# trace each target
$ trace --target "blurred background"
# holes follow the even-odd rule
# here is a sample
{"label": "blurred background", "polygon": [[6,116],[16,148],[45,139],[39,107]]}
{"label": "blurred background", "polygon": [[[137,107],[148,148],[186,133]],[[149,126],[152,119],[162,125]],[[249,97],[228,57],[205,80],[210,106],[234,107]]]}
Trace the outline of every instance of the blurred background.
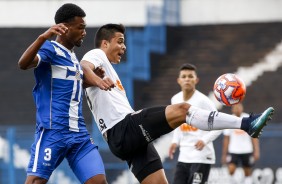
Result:
{"label": "blurred background", "polygon": [[[195,64],[198,68],[200,82],[197,86],[198,90],[209,96],[215,103],[220,111],[230,113],[230,107],[223,107],[215,101],[212,92],[213,85],[218,76],[224,73],[236,73],[244,80],[247,86],[247,94],[243,103],[247,112],[259,113],[269,106],[273,106],[276,110],[273,120],[266,128],[260,140],[261,146],[261,159],[256,163],[253,177],[256,183],[267,184],[282,184],[282,147],[280,143],[282,136],[282,102],[281,98],[282,88],[282,0],[143,0],[77,0],[73,1],[53,0],[0,0],[0,56],[1,60],[0,77],[0,95],[1,99],[0,108],[0,184],[13,184],[24,183],[26,175],[25,169],[29,160],[29,150],[33,140],[35,125],[35,108],[32,96],[32,89],[34,85],[33,71],[21,71],[17,65],[18,59],[24,51],[38,36],[54,24],[54,15],[59,6],[67,2],[75,3],[86,11],[87,34],[82,47],[76,49],[77,56],[80,60],[84,53],[93,48],[93,40],[95,32],[99,26],[108,23],[122,23],[127,27],[126,38],[127,52],[122,64],[115,66],[126,90],[131,104],[136,111],[145,107],[169,104],[172,96],[180,90],[176,82],[179,66],[186,62]],[[98,145],[105,164],[108,182],[118,184],[133,184],[137,182],[130,173],[126,164],[113,156],[98,131],[85,101],[84,102],[84,114],[88,128]],[[172,136],[169,134],[160,138],[155,144],[163,161],[168,180],[172,181],[176,160],[168,160],[168,148]],[[214,142],[218,162],[212,167],[209,183],[226,184],[227,170],[220,164],[222,140],[222,136]],[[79,183],[69,168],[68,164],[66,161],[54,172],[48,183],[53,184],[72,184]],[[239,169],[238,178],[243,176]]]}

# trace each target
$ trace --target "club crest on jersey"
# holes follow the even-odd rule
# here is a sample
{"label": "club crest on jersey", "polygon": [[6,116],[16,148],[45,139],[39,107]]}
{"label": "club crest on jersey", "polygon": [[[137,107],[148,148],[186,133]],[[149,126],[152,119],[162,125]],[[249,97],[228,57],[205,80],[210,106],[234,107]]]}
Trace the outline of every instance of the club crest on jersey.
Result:
{"label": "club crest on jersey", "polygon": [[64,52],[58,47],[57,48],[54,44],[53,46],[57,55],[61,56],[66,58],[66,56]]}
{"label": "club crest on jersey", "polygon": [[81,80],[81,75],[79,71],[80,70],[76,70],[75,78],[78,80]]}
{"label": "club crest on jersey", "polygon": [[75,79],[79,81],[80,80],[82,79],[82,72],[81,74],[78,67],[75,67],[75,70],[70,70],[74,68],[67,67],[66,78],[71,77],[69,76],[74,76]]}

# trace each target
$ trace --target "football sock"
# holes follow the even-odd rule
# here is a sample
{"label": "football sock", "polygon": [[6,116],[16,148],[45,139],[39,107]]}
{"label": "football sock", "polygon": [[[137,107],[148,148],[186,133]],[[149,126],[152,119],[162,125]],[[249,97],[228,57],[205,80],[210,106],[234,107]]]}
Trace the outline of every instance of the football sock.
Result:
{"label": "football sock", "polygon": [[186,123],[202,130],[206,130],[210,131],[211,130],[232,129],[240,129],[241,126],[242,118],[237,117],[232,115],[215,111],[211,111],[200,109],[196,107],[192,106],[190,106],[186,116]]}
{"label": "football sock", "polygon": [[249,129],[250,122],[248,120],[250,119],[246,118],[243,118],[242,121],[240,129],[241,127],[241,129],[246,131],[246,133]]}

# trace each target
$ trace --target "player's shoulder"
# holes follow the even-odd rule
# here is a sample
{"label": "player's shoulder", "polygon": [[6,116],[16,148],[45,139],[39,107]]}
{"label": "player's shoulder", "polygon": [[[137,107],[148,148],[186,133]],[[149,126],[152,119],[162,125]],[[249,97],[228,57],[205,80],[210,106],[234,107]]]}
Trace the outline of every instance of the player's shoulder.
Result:
{"label": "player's shoulder", "polygon": [[196,100],[198,104],[199,104],[201,108],[210,110],[214,110],[216,109],[215,105],[209,97],[203,93],[197,90],[196,90],[193,96],[194,101]]}
{"label": "player's shoulder", "polygon": [[182,96],[183,92],[181,91],[172,96],[172,98],[176,98],[180,96]]}
{"label": "player's shoulder", "polygon": [[51,41],[47,40],[46,40],[41,47],[41,49],[44,48],[42,49],[46,48],[44,49],[49,48],[49,49],[53,48],[53,45]]}
{"label": "player's shoulder", "polygon": [[211,101],[208,96],[197,90],[196,90],[194,94],[194,95],[197,99],[205,102],[209,102],[210,104]]}
{"label": "player's shoulder", "polygon": [[88,53],[87,51],[85,55],[94,54],[98,55],[102,55],[105,54],[104,51],[103,51],[100,49],[96,48],[96,49],[89,50]]}
{"label": "player's shoulder", "polygon": [[86,59],[86,60],[90,58],[94,59],[95,60],[106,60],[107,58],[107,57],[104,51],[100,49],[93,49],[85,53],[82,60]]}
{"label": "player's shoulder", "polygon": [[42,47],[43,48],[49,50],[51,52],[56,54],[57,55],[61,56],[66,57],[66,53],[70,52],[70,50],[69,50],[65,47],[59,43],[53,40],[52,41],[46,40]]}
{"label": "player's shoulder", "polygon": [[44,56],[49,57],[53,58],[52,57],[56,54],[56,51],[60,51],[59,50],[61,51],[57,53],[59,54],[57,55],[59,55],[64,51],[62,51],[60,49],[59,49],[55,49],[59,47],[54,43],[53,42],[53,41],[46,40],[43,44],[38,52],[39,55],[44,57]]}
{"label": "player's shoulder", "polygon": [[181,91],[172,96],[171,101],[172,104],[178,103],[182,101],[183,101],[183,92]]}
{"label": "player's shoulder", "polygon": [[198,90],[195,90],[195,91],[194,95],[199,96],[197,97],[208,98],[207,96]]}

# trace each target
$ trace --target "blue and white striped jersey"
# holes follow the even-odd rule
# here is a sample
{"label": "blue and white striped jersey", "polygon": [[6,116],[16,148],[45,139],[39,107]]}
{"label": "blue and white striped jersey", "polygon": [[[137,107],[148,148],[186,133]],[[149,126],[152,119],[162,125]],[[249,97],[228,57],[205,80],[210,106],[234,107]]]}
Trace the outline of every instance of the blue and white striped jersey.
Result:
{"label": "blue and white striped jersey", "polygon": [[72,131],[87,131],[82,112],[82,80],[83,72],[75,53],[69,50],[60,44],[54,41],[46,41],[38,52],[39,61],[38,65],[35,69],[34,72],[36,84],[33,90],[33,94],[36,106],[37,112],[36,114],[37,126],[43,127],[47,129],[57,129],[68,128]]}

